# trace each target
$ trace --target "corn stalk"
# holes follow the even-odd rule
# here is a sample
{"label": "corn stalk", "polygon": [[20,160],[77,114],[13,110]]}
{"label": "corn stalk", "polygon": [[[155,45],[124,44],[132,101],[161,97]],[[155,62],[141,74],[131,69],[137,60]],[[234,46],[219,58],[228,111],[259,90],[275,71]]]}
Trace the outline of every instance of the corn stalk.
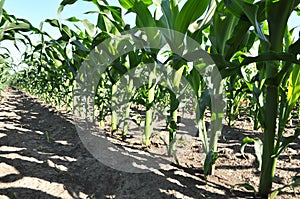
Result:
{"label": "corn stalk", "polygon": [[153,125],[154,111],[152,108],[153,102],[154,102],[156,83],[156,67],[155,65],[150,73],[148,83],[148,94],[147,98],[146,107],[145,124],[144,131],[142,139],[143,144],[147,147],[150,146],[150,138],[152,134],[153,130]]}

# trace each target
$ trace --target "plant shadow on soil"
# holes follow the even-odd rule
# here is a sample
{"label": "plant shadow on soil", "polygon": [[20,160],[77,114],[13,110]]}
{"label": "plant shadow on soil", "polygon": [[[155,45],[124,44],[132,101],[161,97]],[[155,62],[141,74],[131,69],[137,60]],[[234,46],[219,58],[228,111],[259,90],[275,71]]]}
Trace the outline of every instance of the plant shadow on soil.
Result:
{"label": "plant shadow on soil", "polygon": [[[0,198],[14,198],[18,199],[25,198],[100,198],[183,198],[253,198],[254,194],[241,189],[232,189],[232,184],[249,180],[251,185],[251,176],[256,174],[255,180],[257,180],[257,172],[253,163],[255,156],[251,155],[253,148],[249,147],[246,151],[248,159],[240,158],[238,144],[242,140],[241,133],[233,130],[234,133],[223,135],[228,138],[220,140],[220,157],[217,162],[216,176],[209,176],[207,183],[203,176],[203,167],[195,167],[177,166],[173,164],[171,169],[160,169],[159,174],[154,172],[142,173],[127,173],[113,169],[103,164],[91,155],[82,143],[68,114],[59,112],[55,108],[43,104],[39,100],[13,88],[8,88],[4,99],[0,105]],[[284,176],[278,176],[279,180],[285,182],[285,174],[293,174],[299,170],[299,139],[291,146],[292,154],[284,154],[282,158],[283,164],[279,173]],[[294,198],[293,193],[289,190],[282,193],[287,198]],[[197,157],[191,161],[203,163],[203,159]],[[240,175],[247,170],[248,175]],[[240,180],[231,182],[234,177]],[[292,161],[286,164],[283,160]]]}

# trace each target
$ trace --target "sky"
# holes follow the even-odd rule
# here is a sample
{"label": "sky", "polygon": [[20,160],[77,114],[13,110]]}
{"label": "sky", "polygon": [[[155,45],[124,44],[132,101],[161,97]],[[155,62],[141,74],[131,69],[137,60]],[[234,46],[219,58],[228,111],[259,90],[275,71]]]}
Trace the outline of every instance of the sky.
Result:
{"label": "sky", "polygon": [[[32,25],[38,26],[40,22],[48,18],[57,18],[57,10],[62,0],[6,0],[3,7],[8,13],[13,14],[18,17],[28,19],[34,24]],[[77,16],[78,18],[83,17],[88,17],[88,15],[83,15],[84,12],[93,10],[97,10],[97,7],[93,3],[80,0],[78,0],[75,4],[66,6],[62,14],[63,18],[69,18],[67,17]],[[109,4],[114,5],[119,5],[118,0],[108,0]]]}
{"label": "sky", "polygon": [[[28,20],[36,27],[40,27],[40,22],[49,19],[57,19],[57,10],[62,0],[6,0],[3,7],[9,14],[12,14],[19,18],[24,18]],[[80,19],[87,19],[95,23],[97,18],[97,14],[82,14],[88,11],[98,11],[97,7],[91,2],[87,2],[79,0],[74,4],[65,6],[65,7],[61,15],[61,19],[66,19],[75,16]],[[120,6],[117,0],[108,0],[110,5],[116,5]],[[49,25],[45,25],[45,31],[49,30],[54,31],[54,29],[47,27]],[[66,21],[62,23],[69,24]],[[128,21],[128,16],[127,19]]]}

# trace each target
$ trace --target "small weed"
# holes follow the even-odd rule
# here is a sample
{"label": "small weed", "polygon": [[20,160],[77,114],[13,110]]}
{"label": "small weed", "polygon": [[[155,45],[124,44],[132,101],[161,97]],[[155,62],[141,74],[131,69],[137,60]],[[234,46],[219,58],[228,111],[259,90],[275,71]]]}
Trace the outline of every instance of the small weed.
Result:
{"label": "small weed", "polygon": [[50,139],[48,131],[45,132],[45,133],[48,144],[49,143],[51,142]]}

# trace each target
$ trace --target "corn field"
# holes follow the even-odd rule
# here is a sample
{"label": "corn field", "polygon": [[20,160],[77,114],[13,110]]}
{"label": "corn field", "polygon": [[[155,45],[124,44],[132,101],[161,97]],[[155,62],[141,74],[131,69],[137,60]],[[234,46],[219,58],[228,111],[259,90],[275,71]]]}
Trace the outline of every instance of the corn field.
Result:
{"label": "corn field", "polygon": [[[295,30],[288,27],[288,21],[292,14],[300,17],[300,0],[185,0],[119,0],[119,6],[112,6],[107,0],[81,0],[94,5],[96,10],[85,13],[97,15],[96,23],[75,16],[65,19],[60,17],[66,7],[71,8],[78,0],[62,0],[57,10],[58,18],[44,20],[39,27],[34,27],[29,20],[20,18],[5,11],[5,0],[0,0],[0,73],[0,89],[4,90],[7,86],[20,89],[52,105],[83,116],[95,123],[110,136],[120,135],[120,142],[124,144],[132,135],[130,128],[133,122],[141,133],[141,151],[148,151],[154,143],[157,107],[164,107],[165,113],[161,121],[165,121],[167,131],[165,137],[161,138],[167,150],[166,155],[174,160],[175,164],[181,165],[176,155],[177,144],[180,140],[178,133],[181,116],[185,110],[195,115],[193,127],[197,128],[197,139],[201,141],[204,155],[203,178],[213,176],[218,168],[219,148],[219,140],[223,139],[222,130],[223,126],[234,127],[239,119],[251,121],[252,129],[261,132],[259,136],[246,134],[240,144],[240,152],[244,156],[246,147],[253,146],[259,177],[258,189],[246,182],[238,185],[248,191],[253,192],[257,198],[274,198],[288,187],[295,188],[300,185],[300,178],[292,175],[293,181],[275,189],[273,184],[276,173],[277,160],[292,142],[299,145],[300,95],[300,39]],[[22,44],[27,47],[21,50],[21,61],[16,64],[9,48],[1,44],[5,41]],[[47,25],[60,33],[59,38],[54,38],[42,28]],[[127,24],[123,16],[129,13],[134,14],[134,24]],[[93,110],[88,113],[85,109],[89,101],[85,99],[87,90],[91,93],[89,97]],[[214,64],[213,72],[201,72],[209,68],[210,63]],[[289,125],[293,126],[293,133],[286,133]],[[208,57],[196,57],[197,52]],[[299,165],[295,170],[300,173]],[[163,49],[166,44],[169,48]],[[188,101],[182,105],[183,100]]]}

